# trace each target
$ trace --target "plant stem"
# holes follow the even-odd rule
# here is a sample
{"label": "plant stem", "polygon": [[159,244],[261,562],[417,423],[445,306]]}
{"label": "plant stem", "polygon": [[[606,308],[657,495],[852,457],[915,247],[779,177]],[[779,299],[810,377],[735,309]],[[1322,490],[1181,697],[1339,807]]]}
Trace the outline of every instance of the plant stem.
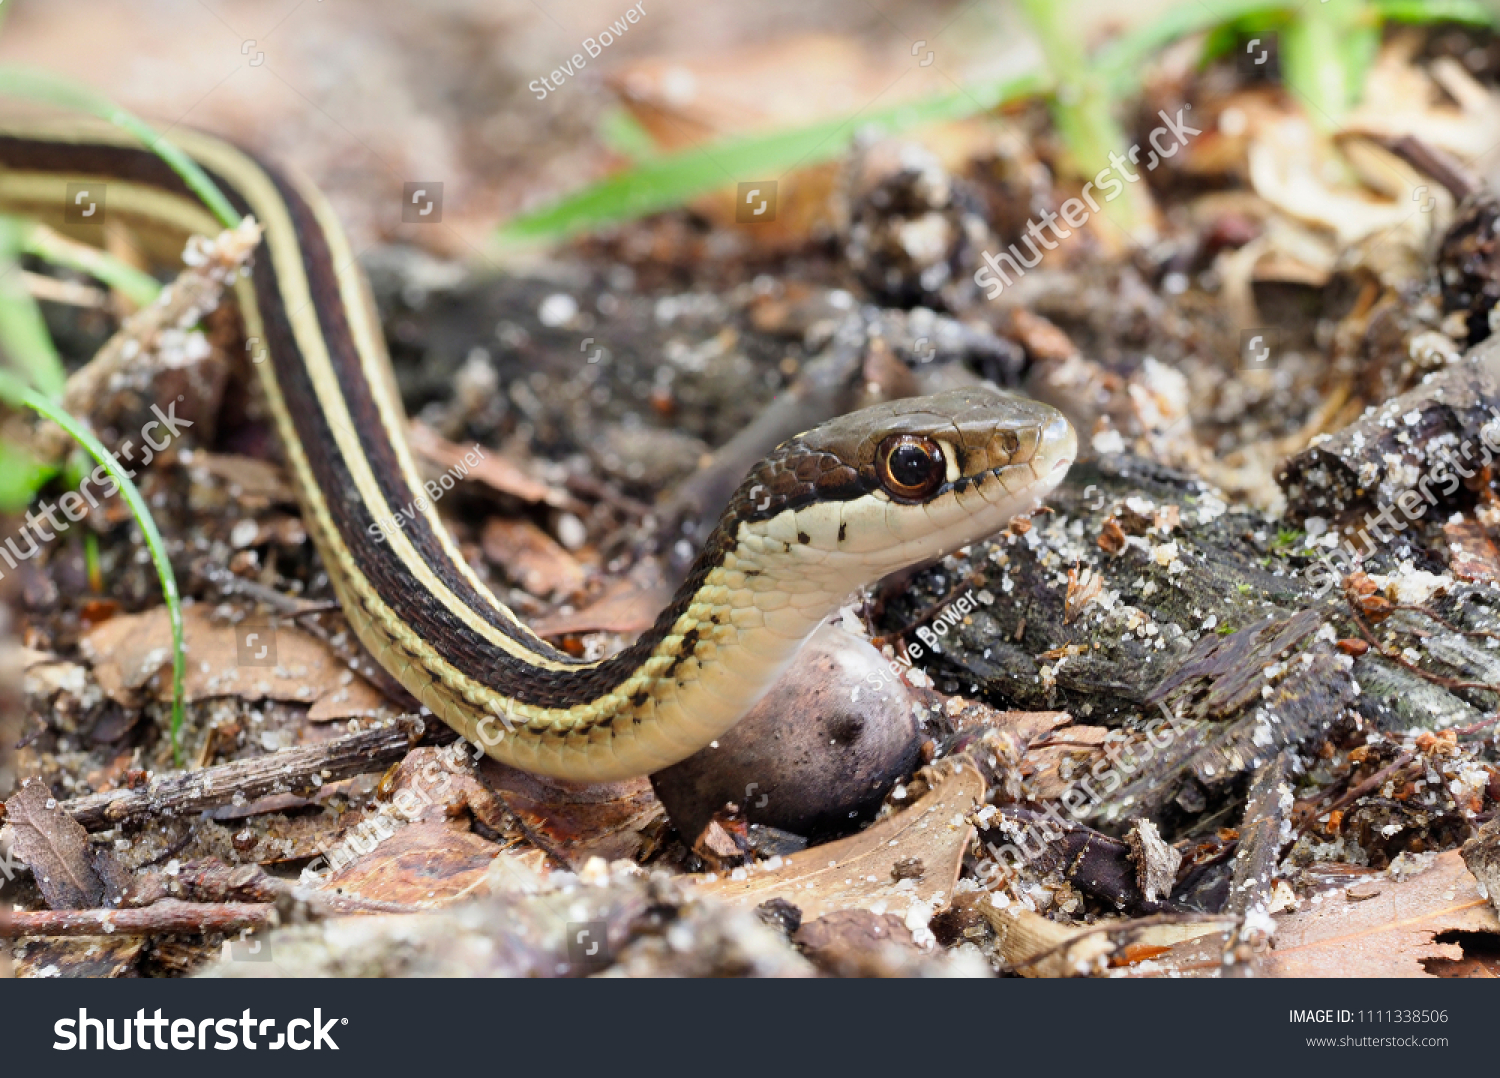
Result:
{"label": "plant stem", "polygon": [[1364,0],[1321,0],[1303,5],[1282,32],[1280,54],[1284,86],[1298,99],[1312,123],[1327,132],[1338,127],[1362,94],[1364,76],[1374,58],[1379,38],[1378,15]]}
{"label": "plant stem", "polygon": [[[1068,4],[1052,0],[1022,0],[1021,5],[1027,14],[1038,37],[1056,86],[1052,98],[1052,116],[1071,159],[1066,163],[1075,178],[1090,179],[1113,166],[1110,154],[1118,155],[1127,149],[1126,135],[1111,113],[1109,85],[1103,73],[1090,67],[1084,54],[1077,27],[1068,20]],[[1137,181],[1124,183],[1124,198],[1111,213],[1115,223],[1129,236],[1138,238],[1153,219],[1150,197]]]}
{"label": "plant stem", "polygon": [[60,396],[66,383],[66,370],[54,346],[36,301],[21,283],[17,258],[21,251],[26,224],[16,218],[0,217],[0,348],[25,374],[30,382],[52,398]]}
{"label": "plant stem", "polygon": [[193,192],[197,194],[226,228],[235,228],[241,221],[241,217],[202,169],[176,145],[157,133],[151,126],[92,90],[41,71],[8,65],[0,68],[0,93],[43,102],[93,114],[132,134],[173,168]]}
{"label": "plant stem", "polygon": [[183,716],[185,658],[180,597],[165,543],[141,494],[114,456],[103,446],[89,429],[57,404],[21,382],[9,373],[0,371],[0,398],[13,406],[28,407],[54,422],[77,440],[106,471],[116,484],[140,527],[159,576],[173,636],[173,704],[171,734],[174,763],[182,767],[180,738]]}
{"label": "plant stem", "polygon": [[93,277],[119,292],[139,308],[149,305],[160,294],[161,286],[155,278],[129,265],[100,249],[74,241],[41,224],[29,223],[22,228],[21,249],[50,263],[72,269]]}

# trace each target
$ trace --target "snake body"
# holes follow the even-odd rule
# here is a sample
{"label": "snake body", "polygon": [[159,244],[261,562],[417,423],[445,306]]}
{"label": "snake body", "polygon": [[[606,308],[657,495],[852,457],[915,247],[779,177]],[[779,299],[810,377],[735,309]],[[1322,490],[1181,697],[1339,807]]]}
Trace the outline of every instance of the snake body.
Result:
{"label": "snake body", "polygon": [[[240,213],[254,216],[265,232],[251,276],[236,287],[247,336],[263,340],[269,359],[257,366],[308,526],[350,625],[371,654],[433,713],[499,760],[529,771],[568,780],[602,781],[649,773],[687,757],[728,729],[769,689],[816,626],[857,588],[992,534],[1052,490],[1077,453],[1074,432],[1060,413],[1044,405],[980,387],[890,403],[839,418],[784,443],[754,469],[735,495],[681,588],[650,629],[617,655],[594,662],[569,657],[534,634],[475,576],[438,517],[406,446],[404,416],[368,287],[338,222],[315,187],[225,142],[194,133],[173,133],[172,139],[203,167]],[[61,227],[68,183],[106,183],[109,217],[180,245],[189,234],[214,234],[219,225],[171,169],[121,131],[88,122],[0,127],[0,209],[42,218]],[[400,514],[403,528],[382,526]]]}

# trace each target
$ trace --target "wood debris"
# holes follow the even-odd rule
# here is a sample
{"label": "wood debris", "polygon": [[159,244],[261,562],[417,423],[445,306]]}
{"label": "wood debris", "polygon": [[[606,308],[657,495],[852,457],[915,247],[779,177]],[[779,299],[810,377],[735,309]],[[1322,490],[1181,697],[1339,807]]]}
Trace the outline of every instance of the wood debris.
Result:
{"label": "wood debris", "polygon": [[[930,911],[951,895],[973,830],[967,818],[984,794],[984,782],[975,765],[964,756],[935,764],[923,772],[933,786],[909,808],[884,818],[859,834],[731,873],[729,877],[698,882],[699,892],[739,906],[753,906],[778,897],[798,907],[807,921],[837,910],[861,909],[915,914],[924,928]],[[892,867],[915,856],[921,859],[925,872],[920,879],[892,880]]]}
{"label": "wood debris", "polygon": [[1137,884],[1148,904],[1169,896],[1175,885],[1178,868],[1182,860],[1181,853],[1165,842],[1152,821],[1137,818],[1126,835],[1130,860],[1135,864]]}

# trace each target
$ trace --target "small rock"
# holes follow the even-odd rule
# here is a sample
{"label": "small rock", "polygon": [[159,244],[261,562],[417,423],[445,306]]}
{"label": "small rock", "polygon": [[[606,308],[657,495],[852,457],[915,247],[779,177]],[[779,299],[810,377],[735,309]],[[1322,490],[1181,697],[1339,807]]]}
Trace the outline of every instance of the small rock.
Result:
{"label": "small rock", "polygon": [[892,864],[891,873],[892,878],[897,880],[910,879],[921,879],[926,872],[921,857],[905,857]]}
{"label": "small rock", "polygon": [[775,897],[763,903],[755,909],[756,915],[764,925],[782,933],[789,940],[795,935],[801,926],[802,920],[801,910],[795,905],[783,898]]}
{"label": "small rock", "polygon": [[876,811],[887,792],[919,765],[921,740],[907,689],[891,671],[889,663],[868,641],[827,623],[814,633],[779,683],[751,712],[712,746],[651,777],[654,789],[680,834],[697,837],[726,802],[736,804],[746,820],[817,840],[851,831]]}
{"label": "small rock", "polygon": [[905,967],[920,959],[921,951],[916,945],[912,933],[898,916],[891,914],[878,915],[868,910],[850,909],[830,913],[798,928],[792,940],[821,971],[837,976],[888,976],[900,974]]}

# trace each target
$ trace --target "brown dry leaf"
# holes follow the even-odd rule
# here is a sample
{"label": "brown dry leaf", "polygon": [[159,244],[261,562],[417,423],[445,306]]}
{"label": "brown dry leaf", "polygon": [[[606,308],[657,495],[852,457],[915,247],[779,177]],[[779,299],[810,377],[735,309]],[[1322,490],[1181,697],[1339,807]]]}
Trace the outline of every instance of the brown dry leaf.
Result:
{"label": "brown dry leaf", "polygon": [[1450,569],[1454,576],[1465,581],[1484,583],[1500,583],[1500,552],[1482,525],[1475,521],[1444,524],[1443,531],[1449,552]]}
{"label": "brown dry leaf", "polygon": [[1064,624],[1068,624],[1080,614],[1084,608],[1101,593],[1103,585],[1103,575],[1094,571],[1091,567],[1083,567],[1080,574],[1080,566],[1076,565],[1069,570],[1064,609]]}
{"label": "brown dry leaf", "polygon": [[1456,850],[1440,854],[1426,871],[1400,882],[1386,880],[1376,896],[1352,903],[1338,897],[1328,897],[1311,911],[1280,916],[1272,950],[1263,961],[1263,975],[1281,977],[1430,977],[1423,960],[1463,960],[1463,949],[1459,944],[1434,942],[1437,934],[1451,932],[1488,933],[1500,943],[1500,922]]}
{"label": "brown dry leaf", "polygon": [[[876,101],[881,106],[945,89],[932,75],[938,70],[908,56],[900,59],[909,74],[892,84],[889,61],[849,38],[823,34],[804,34],[728,50],[695,49],[684,55],[648,58],[624,65],[608,82],[661,149],[677,150],[755,132],[787,130],[860,112]],[[839,166],[825,164],[798,168],[780,175],[776,216],[738,232],[759,245],[773,245],[804,236],[815,221],[827,216],[825,207],[835,187]],[[922,132],[924,142],[955,168],[993,141],[993,132],[980,123],[960,123]],[[695,207],[727,225],[737,221],[734,184],[728,190],[698,199]]]}
{"label": "brown dry leaf", "polygon": [[[392,710],[378,690],[352,673],[323,641],[292,624],[256,627],[274,647],[274,665],[240,665],[240,636],[252,630],[244,623],[236,625],[214,623],[206,607],[192,606],[182,611],[186,654],[185,693],[187,701],[234,695],[248,700],[270,699],[311,705],[308,720],[316,722],[388,714]],[[85,636],[80,643],[102,690],[125,707],[139,707],[144,692],[163,702],[170,699],[171,630],[165,606],[140,614],[114,617]]]}
{"label": "brown dry leaf", "polygon": [[1107,728],[1077,725],[1062,728],[1027,746],[1019,769],[1025,782],[1028,798],[1040,801],[1056,800],[1078,783],[1077,776],[1088,771],[1103,755],[1102,748],[1110,732]]}
{"label": "brown dry leaf", "polygon": [[581,590],[585,581],[585,571],[578,561],[552,537],[528,520],[509,520],[497,517],[488,520],[483,530],[481,542],[485,556],[532,595],[545,598],[551,596],[569,597]]}
{"label": "brown dry leaf", "polygon": [[664,583],[641,583],[629,577],[610,583],[598,599],[583,609],[570,613],[559,613],[533,620],[531,624],[537,634],[548,637],[587,632],[613,632],[620,633],[639,632],[651,627],[660,611],[671,601],[673,590]]}
{"label": "brown dry leaf", "polygon": [[482,781],[518,819],[534,842],[574,869],[581,867],[590,857],[600,857],[607,861],[632,858],[643,845],[642,831],[665,814],[647,778],[600,784],[566,784],[544,780],[486,757],[478,766]]}
{"label": "brown dry leaf", "polygon": [[32,780],[5,803],[7,823],[13,828],[14,838],[11,852],[29,867],[50,909],[86,909],[100,907],[105,894],[105,884],[94,868],[87,831],[63,811],[44,783]]}
{"label": "brown dry leaf", "polygon": [[[385,799],[398,807],[405,807],[407,816],[415,821],[451,819],[466,811],[494,833],[505,830],[509,822],[507,810],[502,800],[478,778],[473,760],[461,749],[464,743],[460,742],[448,748],[418,747],[400,761],[381,784],[382,791],[389,791]],[[403,797],[403,791],[411,791],[412,797]]]}
{"label": "brown dry leaf", "polygon": [[[985,781],[967,755],[939,762],[922,772],[934,786],[909,809],[880,820],[862,833],[785,857],[777,868],[752,866],[745,879],[724,878],[699,884],[699,892],[736,905],[756,906],[777,896],[800,908],[806,922],[837,910],[854,909],[899,912],[918,904],[937,905],[950,896],[974,830],[966,820],[985,796]],[[896,862],[919,857],[925,872],[920,880],[899,882],[891,872]]]}
{"label": "brown dry leaf", "polygon": [[[798,126],[857,110],[881,95],[891,79],[851,38],[828,35],[805,35],[737,49],[664,58],[652,57],[629,64],[608,80],[662,149],[675,150],[727,135]],[[797,79],[785,78],[787,72],[797,72]]]}
{"label": "brown dry leaf", "polygon": [[501,492],[531,503],[541,503],[561,508],[574,508],[578,504],[566,491],[555,488],[531,475],[496,451],[485,452],[473,465],[464,460],[473,450],[461,447],[443,438],[430,428],[417,421],[409,425],[408,441],[413,454],[444,469],[466,467],[465,478],[479,481]]}
{"label": "brown dry leaf", "polygon": [[326,877],[322,888],[374,900],[426,907],[449,905],[484,887],[487,869],[502,848],[468,831],[457,831],[445,823],[424,821],[402,827],[363,857]]}
{"label": "brown dry leaf", "polygon": [[214,454],[196,450],[188,463],[190,474],[202,473],[219,481],[230,496],[246,509],[264,509],[274,504],[297,505],[296,493],[281,468],[270,462],[243,456]]}

